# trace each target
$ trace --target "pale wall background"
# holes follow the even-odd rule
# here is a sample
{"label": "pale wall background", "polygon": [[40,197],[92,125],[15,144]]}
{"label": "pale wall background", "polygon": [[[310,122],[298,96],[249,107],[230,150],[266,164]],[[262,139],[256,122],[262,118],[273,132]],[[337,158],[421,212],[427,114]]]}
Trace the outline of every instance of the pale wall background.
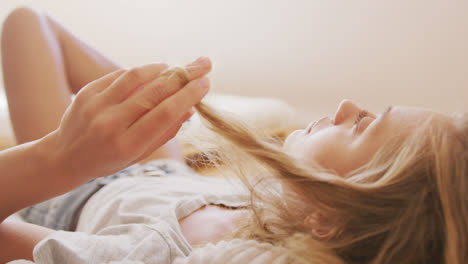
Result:
{"label": "pale wall background", "polygon": [[[1,0],[0,5],[0,22],[15,7],[24,4],[40,8],[52,15],[83,39],[123,65],[130,66],[156,61],[162,61],[172,64],[184,64],[202,55],[209,56],[215,64],[211,75],[213,92],[255,96],[266,96],[280,98],[315,117],[319,115],[332,115],[342,98],[349,98],[374,111],[380,112],[389,104],[411,105],[430,108],[443,112],[467,110],[468,84],[468,1],[456,0],[432,1],[395,0],[389,1],[277,0],[164,0],[139,1],[119,0],[87,0],[75,1],[53,0]],[[6,110],[3,97],[0,106]]]}

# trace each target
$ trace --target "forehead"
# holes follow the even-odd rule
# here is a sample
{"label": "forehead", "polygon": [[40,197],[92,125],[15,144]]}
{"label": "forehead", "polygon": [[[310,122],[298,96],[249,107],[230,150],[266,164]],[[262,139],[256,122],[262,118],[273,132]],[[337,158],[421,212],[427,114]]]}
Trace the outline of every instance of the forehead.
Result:
{"label": "forehead", "polygon": [[389,115],[389,119],[392,120],[402,122],[418,123],[423,122],[429,119],[436,121],[446,122],[449,121],[449,117],[440,113],[438,113],[428,109],[414,107],[402,106],[396,106],[392,108],[391,115]]}
{"label": "forehead", "polygon": [[441,123],[439,124],[449,125],[451,119],[447,116],[433,111],[428,109],[414,107],[402,106],[394,106],[384,122],[383,127],[396,130],[406,134],[405,132],[410,132],[414,129],[420,126],[425,122],[429,120],[432,122]]}
{"label": "forehead", "polygon": [[427,120],[429,118],[433,117],[435,113],[431,111],[426,109],[413,107],[403,106],[395,106],[392,110],[390,116],[389,114],[389,119],[392,119],[400,121],[408,121],[414,122]]}
{"label": "forehead", "polygon": [[377,117],[377,118],[366,130],[363,137],[358,140],[357,143],[368,140],[370,137],[374,140],[379,139],[384,139],[400,135],[406,135],[411,132],[423,123],[434,118],[441,119],[446,118],[435,112],[426,109],[413,107],[401,106],[393,106],[389,112],[385,112]]}

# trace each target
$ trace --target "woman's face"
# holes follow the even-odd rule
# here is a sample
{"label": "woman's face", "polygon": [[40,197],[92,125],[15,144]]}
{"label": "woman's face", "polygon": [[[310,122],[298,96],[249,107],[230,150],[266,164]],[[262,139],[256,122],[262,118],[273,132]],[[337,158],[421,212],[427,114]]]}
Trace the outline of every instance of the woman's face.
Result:
{"label": "woman's face", "polygon": [[306,164],[311,161],[315,161],[326,168],[334,170],[342,176],[370,161],[374,154],[385,141],[396,135],[407,135],[417,127],[423,121],[436,116],[447,121],[448,117],[426,110],[416,108],[397,106],[387,108],[382,114],[378,115],[365,111],[349,100],[343,100],[339,105],[336,114],[332,117],[325,117],[317,121],[312,122],[306,129],[295,131],[288,136],[284,144],[285,151],[297,158],[303,160]]}

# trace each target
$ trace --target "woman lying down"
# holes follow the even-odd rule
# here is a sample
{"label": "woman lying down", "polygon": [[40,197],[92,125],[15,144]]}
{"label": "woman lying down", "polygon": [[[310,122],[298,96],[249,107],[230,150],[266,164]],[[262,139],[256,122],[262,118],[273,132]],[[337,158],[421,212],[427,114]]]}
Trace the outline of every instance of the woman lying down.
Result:
{"label": "woman lying down", "polygon": [[[199,102],[209,88],[205,75],[212,69],[208,58],[201,58],[183,68],[169,68],[164,64],[149,65],[126,71],[77,39],[52,19],[36,11],[24,8],[13,11],[4,25],[2,50],[6,88],[14,130],[19,144],[42,138],[37,142],[71,142],[55,152],[73,157],[65,163],[68,169],[59,171],[74,178],[61,185],[60,180],[47,182],[49,196],[64,194],[35,205],[25,203],[20,214],[38,230],[29,247],[9,251],[10,259],[29,258],[38,263],[350,263],[464,263],[468,255],[468,114],[449,116],[427,110],[401,106],[391,106],[379,114],[363,109],[349,100],[342,101],[334,114],[312,122],[305,128],[291,133],[284,142],[275,141],[206,105]],[[189,108],[196,104],[195,108],[209,128],[217,133],[219,146],[216,152],[205,151],[209,164],[220,162],[237,173],[239,180],[199,176],[184,163],[174,139],[164,145],[140,136],[132,138],[132,146],[141,146],[138,152],[104,152],[106,144],[99,145],[100,137],[113,137],[122,130],[129,136],[149,128],[165,142],[174,136],[180,126],[192,113]],[[159,132],[165,121],[143,123],[158,113],[180,120],[173,128]],[[84,136],[94,128],[92,124],[98,124],[99,136],[89,139]],[[166,105],[184,107],[186,114],[176,115]],[[109,122],[85,124],[87,119],[96,121],[106,117]],[[71,93],[79,93],[72,103],[69,98]],[[147,100],[149,92],[154,98]]]}

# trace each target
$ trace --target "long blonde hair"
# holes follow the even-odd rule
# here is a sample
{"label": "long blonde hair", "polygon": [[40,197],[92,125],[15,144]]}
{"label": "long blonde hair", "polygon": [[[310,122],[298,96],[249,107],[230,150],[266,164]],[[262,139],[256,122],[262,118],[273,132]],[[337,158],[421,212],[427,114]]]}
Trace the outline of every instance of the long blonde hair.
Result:
{"label": "long blonde hair", "polygon": [[397,136],[382,146],[369,163],[344,177],[318,165],[303,166],[283,151],[280,142],[248,127],[234,118],[201,103],[196,108],[208,127],[219,135],[219,145],[223,147],[215,152],[210,150],[206,152],[210,163],[221,162],[239,175],[251,192],[251,207],[252,217],[238,231],[235,236],[274,244],[289,249],[292,263],[383,263],[464,263],[468,257],[468,115],[460,115],[453,118],[453,126],[427,121],[420,129],[405,137]]}

